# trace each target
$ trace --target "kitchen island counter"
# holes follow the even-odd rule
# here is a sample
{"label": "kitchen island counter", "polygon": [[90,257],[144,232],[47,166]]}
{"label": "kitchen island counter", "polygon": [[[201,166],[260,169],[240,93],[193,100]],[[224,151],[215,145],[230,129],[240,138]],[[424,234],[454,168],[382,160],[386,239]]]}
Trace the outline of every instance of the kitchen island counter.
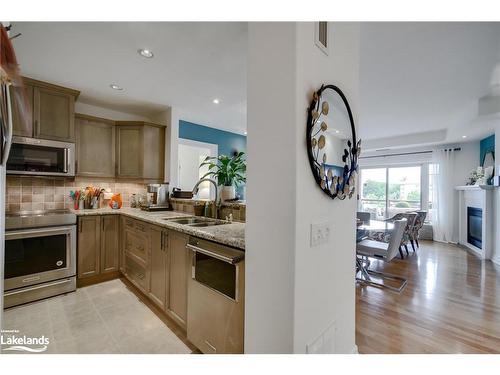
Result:
{"label": "kitchen island counter", "polygon": [[205,239],[244,250],[245,248],[245,223],[235,222],[221,225],[217,225],[205,227],[195,227],[183,224],[174,223],[167,219],[173,219],[194,216],[183,212],[171,211],[164,211],[150,212],[141,210],[137,208],[124,208],[118,209],[103,208],[97,209],[72,210],[77,216],[98,215],[123,215],[134,219],[144,221],[162,227],[178,231],[186,234]]}

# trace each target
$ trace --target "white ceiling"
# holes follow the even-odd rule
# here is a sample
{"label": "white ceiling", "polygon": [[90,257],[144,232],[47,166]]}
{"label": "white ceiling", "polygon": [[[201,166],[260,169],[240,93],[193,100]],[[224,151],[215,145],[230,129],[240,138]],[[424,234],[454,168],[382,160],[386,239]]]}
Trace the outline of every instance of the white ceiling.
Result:
{"label": "white ceiling", "polygon": [[[131,22],[81,23],[31,22],[23,23],[15,22],[13,26],[14,33],[21,32],[22,36],[14,40],[14,47],[24,75],[81,90],[80,100],[85,103],[104,106],[120,111],[147,116],[171,106],[177,109],[182,119],[240,133],[246,131],[246,68],[247,28],[246,23],[145,23]],[[136,52],[141,48],[147,48],[153,51],[154,59],[145,59]],[[125,91],[114,91],[108,86],[112,83],[119,84]],[[213,102],[214,97],[221,101],[217,106]]]}
{"label": "white ceiling", "polygon": [[397,145],[407,145],[415,140],[422,144],[457,142],[465,140],[461,136],[466,135],[468,140],[477,139],[491,132],[492,123],[477,120],[478,99],[488,93],[490,77],[500,52],[500,24],[489,23],[364,23],[361,28],[359,130],[360,136],[375,148],[390,147]]}
{"label": "white ceiling", "polygon": [[[81,100],[90,104],[102,105],[118,110],[146,116],[170,106],[177,108],[182,119],[243,134],[246,129],[246,69],[247,23],[36,23],[14,23],[14,31],[24,34],[13,42],[25,75],[82,90]],[[491,122],[477,120],[477,100],[487,93],[490,76],[500,52],[500,23],[363,23],[361,27],[360,102],[356,107],[359,113],[358,126],[360,137],[376,148],[463,141],[462,134],[471,140],[490,134],[498,119]],[[136,52],[140,48],[150,48],[155,54],[154,59],[144,59]],[[108,88],[112,82],[125,88],[119,93]],[[217,106],[211,102],[216,96],[221,102]]]}

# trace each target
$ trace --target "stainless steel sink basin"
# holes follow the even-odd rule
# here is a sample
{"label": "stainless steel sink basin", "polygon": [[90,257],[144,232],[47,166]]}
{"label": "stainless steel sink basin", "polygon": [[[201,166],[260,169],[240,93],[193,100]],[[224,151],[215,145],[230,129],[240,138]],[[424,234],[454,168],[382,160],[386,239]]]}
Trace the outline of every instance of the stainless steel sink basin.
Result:
{"label": "stainless steel sink basin", "polygon": [[168,218],[162,219],[173,223],[197,227],[205,227],[218,225],[229,224],[228,222],[221,220],[214,219],[202,217],[188,217],[184,218],[180,218],[172,219]]}

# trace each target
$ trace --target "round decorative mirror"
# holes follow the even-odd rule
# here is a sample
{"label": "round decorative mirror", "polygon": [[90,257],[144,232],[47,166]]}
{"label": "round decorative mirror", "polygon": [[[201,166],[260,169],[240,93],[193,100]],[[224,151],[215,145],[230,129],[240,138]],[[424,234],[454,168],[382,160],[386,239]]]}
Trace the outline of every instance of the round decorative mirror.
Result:
{"label": "round decorative mirror", "polygon": [[323,85],[318,91],[314,92],[312,101],[308,109],[307,128],[306,136],[308,156],[312,172],[317,183],[324,192],[333,199],[337,198],[342,199],[353,196],[355,189],[355,179],[358,168],[358,157],[360,153],[361,140],[357,141],[352,113],[345,95],[339,88],[333,85]]}

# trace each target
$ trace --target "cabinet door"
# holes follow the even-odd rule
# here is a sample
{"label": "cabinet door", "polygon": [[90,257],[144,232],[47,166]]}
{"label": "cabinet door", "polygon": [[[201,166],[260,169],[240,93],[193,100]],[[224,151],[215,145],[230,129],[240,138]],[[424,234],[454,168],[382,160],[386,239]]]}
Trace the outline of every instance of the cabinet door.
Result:
{"label": "cabinet door", "polygon": [[150,180],[164,181],[165,155],[165,128],[163,127],[144,125],[144,144],[147,145],[144,150],[144,165],[143,178]]}
{"label": "cabinet door", "polygon": [[101,250],[100,269],[101,273],[105,273],[118,271],[119,263],[119,220],[118,216],[112,215],[101,217]]}
{"label": "cabinet door", "polygon": [[143,168],[142,170],[143,162],[143,136],[142,127],[138,126],[117,126],[116,130],[117,144],[116,157],[117,165],[117,169],[116,173],[117,177],[128,178],[142,178]]}
{"label": "cabinet door", "polygon": [[35,135],[36,138],[48,139],[61,141],[74,142],[75,138],[74,121],[74,96],[68,93],[47,88],[41,87],[34,87],[34,107]]}
{"label": "cabinet door", "polygon": [[100,243],[101,222],[99,216],[83,216],[78,219],[78,250],[77,248],[78,256],[78,268],[77,272],[78,278],[83,278],[98,275],[100,272],[100,249],[101,241]]}
{"label": "cabinet door", "polygon": [[[13,135],[25,137],[33,137],[33,86],[27,84],[23,87],[15,87],[11,86],[10,94],[11,96],[11,103],[13,122]],[[25,116],[27,116],[26,121],[22,121],[21,111],[25,111]],[[27,97],[22,96],[22,89],[25,93]],[[27,102],[22,101],[26,98]]]}
{"label": "cabinet door", "polygon": [[77,175],[91,177],[115,177],[115,127],[113,121],[86,116],[77,114],[75,117],[76,137],[77,167]]}
{"label": "cabinet door", "polygon": [[189,255],[186,245],[188,241],[188,236],[174,231],[168,231],[168,252],[169,270],[167,311],[171,313],[183,326],[185,326],[187,315],[187,286],[189,270]]}
{"label": "cabinet door", "polygon": [[153,302],[163,309],[165,309],[166,298],[167,278],[166,250],[165,241],[165,231],[157,227],[151,227],[150,233],[151,245],[150,280],[149,295]]}

